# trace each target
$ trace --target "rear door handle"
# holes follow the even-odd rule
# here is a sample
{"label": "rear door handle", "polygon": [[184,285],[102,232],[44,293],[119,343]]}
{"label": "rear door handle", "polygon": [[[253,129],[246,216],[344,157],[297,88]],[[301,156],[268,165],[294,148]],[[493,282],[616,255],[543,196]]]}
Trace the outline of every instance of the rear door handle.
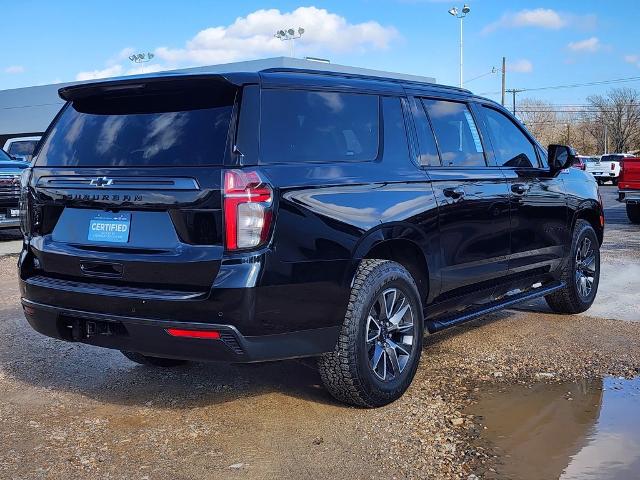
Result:
{"label": "rear door handle", "polygon": [[446,188],[443,190],[444,196],[450,198],[454,200],[461,200],[465,195],[465,191],[463,187],[450,187]]}
{"label": "rear door handle", "polygon": [[529,190],[529,186],[525,184],[522,184],[518,183],[516,184],[512,184],[511,188],[512,192],[521,195],[525,194]]}

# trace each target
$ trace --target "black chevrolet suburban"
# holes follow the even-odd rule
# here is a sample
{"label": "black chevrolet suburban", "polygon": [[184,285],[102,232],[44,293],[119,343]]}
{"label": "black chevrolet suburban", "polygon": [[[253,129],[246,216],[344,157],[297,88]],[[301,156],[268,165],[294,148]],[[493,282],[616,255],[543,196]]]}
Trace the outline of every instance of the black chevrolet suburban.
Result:
{"label": "black chevrolet suburban", "polygon": [[543,297],[554,311],[567,314],[583,312],[593,303],[598,286],[604,219],[595,179],[571,167],[575,153],[568,147],[553,144],[546,152],[502,106],[458,88],[404,80],[295,69],[271,69],[252,73],[204,74],[158,74],[67,86],[58,93],[67,102],[44,136],[29,174],[22,175],[21,203],[24,246],[19,259],[19,281],[25,317],[35,330],[55,338],[121,350],[131,360],[148,365],[171,366],[187,360],[250,362],[317,356],[320,375],[330,393],[343,402],[366,407],[381,406],[400,397],[415,376],[424,336],[532,298]]}

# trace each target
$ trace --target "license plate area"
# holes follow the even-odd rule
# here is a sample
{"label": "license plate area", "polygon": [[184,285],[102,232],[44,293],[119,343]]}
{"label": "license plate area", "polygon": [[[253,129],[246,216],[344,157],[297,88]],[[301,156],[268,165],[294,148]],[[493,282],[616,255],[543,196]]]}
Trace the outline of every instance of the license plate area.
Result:
{"label": "license plate area", "polygon": [[104,213],[100,213],[90,219],[88,229],[87,240],[93,242],[103,242],[115,244],[125,244],[129,242],[130,234],[131,214],[127,213],[110,214]]}

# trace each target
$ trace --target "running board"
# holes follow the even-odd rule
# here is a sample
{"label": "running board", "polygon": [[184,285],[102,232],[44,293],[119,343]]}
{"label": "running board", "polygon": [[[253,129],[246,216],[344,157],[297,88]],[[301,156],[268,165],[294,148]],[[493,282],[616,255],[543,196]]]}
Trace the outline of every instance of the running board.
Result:
{"label": "running board", "polygon": [[469,311],[463,312],[461,315],[433,322],[429,330],[432,334],[450,327],[476,319],[480,317],[509,307],[522,302],[545,296],[558,290],[565,286],[564,282],[554,282],[548,285],[539,287],[531,290],[507,297],[496,303],[492,303],[488,305]]}

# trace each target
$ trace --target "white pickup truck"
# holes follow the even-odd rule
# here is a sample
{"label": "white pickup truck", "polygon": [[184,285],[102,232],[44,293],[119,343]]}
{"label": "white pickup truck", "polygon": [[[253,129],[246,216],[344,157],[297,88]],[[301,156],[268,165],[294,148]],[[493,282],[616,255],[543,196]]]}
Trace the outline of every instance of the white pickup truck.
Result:
{"label": "white pickup truck", "polygon": [[585,170],[593,175],[596,179],[599,185],[601,185],[608,181],[611,181],[613,185],[617,185],[620,172],[620,160],[631,155],[625,154],[608,154],[601,157],[581,157],[586,166]]}

